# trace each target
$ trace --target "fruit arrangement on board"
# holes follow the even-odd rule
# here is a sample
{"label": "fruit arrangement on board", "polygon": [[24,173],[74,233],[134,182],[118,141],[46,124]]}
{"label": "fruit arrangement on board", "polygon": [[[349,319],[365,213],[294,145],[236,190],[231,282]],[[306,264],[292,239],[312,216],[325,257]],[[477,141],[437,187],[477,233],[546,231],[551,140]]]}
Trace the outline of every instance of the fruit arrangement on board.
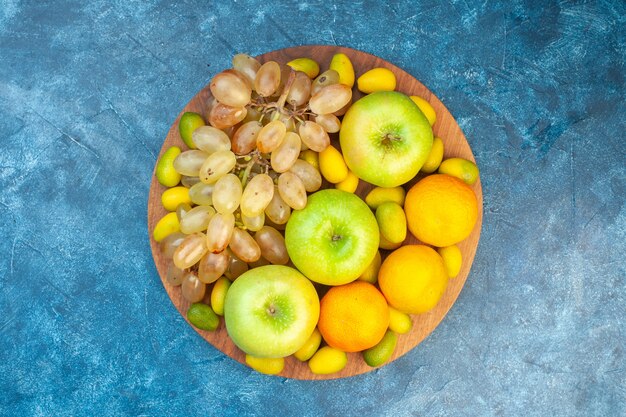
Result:
{"label": "fruit arrangement on board", "polygon": [[[474,162],[459,157],[445,158],[444,142],[432,133],[438,116],[428,100],[396,91],[396,74],[387,68],[370,68],[357,78],[349,55],[337,52],[324,72],[313,58],[303,56],[286,63],[271,61],[263,63],[245,54],[234,55],[231,68],[216,74],[210,82],[211,96],[205,113],[184,112],[178,122],[180,145],[167,148],[156,163],[155,177],[162,186],[161,204],[167,212],[155,225],[151,234],[167,264],[166,283],[179,288],[183,298],[191,304],[185,316],[199,330],[214,331],[223,324],[231,341],[245,353],[245,362],[253,369],[266,374],[281,374],[288,356],[307,363],[311,374],[339,373],[348,363],[349,354],[357,352],[369,367],[379,367],[391,359],[400,337],[410,332],[416,320],[437,306],[450,281],[458,275],[464,261],[458,245],[472,233],[479,217],[479,202],[472,186],[480,175]],[[355,192],[366,184],[368,191],[362,198]],[[355,100],[354,89],[366,95]]]}

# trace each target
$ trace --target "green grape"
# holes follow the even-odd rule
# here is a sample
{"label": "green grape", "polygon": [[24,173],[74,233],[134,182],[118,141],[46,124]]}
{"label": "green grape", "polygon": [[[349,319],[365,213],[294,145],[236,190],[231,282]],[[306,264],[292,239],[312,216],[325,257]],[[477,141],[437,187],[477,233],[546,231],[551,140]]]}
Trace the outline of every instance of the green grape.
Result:
{"label": "green grape", "polygon": [[280,175],[278,179],[278,190],[281,197],[290,207],[296,210],[302,209],[306,206],[307,198],[306,190],[302,181],[297,175],[291,172],[285,172]]}
{"label": "green grape", "polygon": [[211,126],[203,126],[196,129],[192,134],[192,139],[197,148],[209,154],[222,150],[230,150],[231,144],[229,136],[221,130]]}
{"label": "green grape", "polygon": [[229,247],[234,254],[240,259],[245,262],[253,262],[258,260],[261,255],[261,251],[258,245],[251,235],[248,232],[236,227],[233,231],[232,236],[230,240]]}
{"label": "green grape", "polygon": [[159,244],[160,246],[160,250],[163,256],[167,259],[171,259],[176,249],[180,244],[187,236],[183,233],[179,232],[175,232],[170,234],[163,239]]}
{"label": "green grape", "polygon": [[189,150],[184,152],[183,152],[174,159],[173,164],[175,170],[179,173],[183,175],[192,176],[198,176],[200,168],[209,155],[205,152],[200,150]]}
{"label": "green grape", "polygon": [[227,247],[232,238],[235,221],[234,215],[231,213],[216,213],[211,219],[207,229],[207,246],[209,251],[214,253],[221,252]]}
{"label": "green grape", "polygon": [[199,176],[202,182],[208,184],[214,184],[217,180],[231,171],[236,166],[236,155],[231,151],[218,151],[207,157],[199,170]]}
{"label": "green grape", "polygon": [[273,223],[278,225],[285,224],[288,220],[291,214],[291,207],[284,201],[280,195],[276,186],[274,186],[274,191],[273,196],[269,204],[265,209],[265,214],[269,220]]}
{"label": "green grape", "polygon": [[270,202],[274,193],[274,184],[271,177],[266,174],[258,174],[251,179],[246,186],[242,194],[240,206],[242,215],[249,217],[254,217],[259,215],[263,212]]}
{"label": "green grape", "polygon": [[330,138],[328,134],[321,125],[312,121],[306,121],[300,125],[299,130],[300,137],[303,143],[310,149],[316,152],[320,152],[326,149],[330,143]]}
{"label": "green grape", "polygon": [[352,91],[350,87],[342,84],[334,84],[325,87],[312,96],[309,102],[309,107],[312,112],[319,115],[322,114],[328,114],[336,112],[340,110],[349,103],[352,98]]}
{"label": "green grape", "polygon": [[176,266],[181,269],[186,269],[191,267],[197,263],[208,250],[206,235],[203,233],[195,233],[190,235],[189,235],[182,241],[173,254],[173,261]]}
{"label": "green grape", "polygon": [[235,154],[240,155],[246,155],[256,149],[257,137],[263,126],[259,121],[253,120],[255,121],[250,121],[241,125],[235,132],[232,139],[232,149]]}
{"label": "green grape", "polygon": [[195,303],[201,301],[204,297],[206,290],[206,284],[200,281],[196,274],[191,271],[187,271],[184,276],[182,280],[182,294],[185,299],[190,302]]}
{"label": "green grape", "polygon": [[330,69],[320,74],[318,77],[316,77],[312,84],[311,91],[311,95],[315,95],[318,92],[323,88],[329,85],[339,84],[339,78],[340,80],[339,73],[335,70]]}
{"label": "green grape", "polygon": [[215,281],[224,274],[228,267],[230,261],[228,253],[225,250],[217,253],[209,252],[202,257],[198,265],[198,278],[207,285]]}
{"label": "green grape", "polygon": [[254,238],[260,248],[262,257],[266,259],[273,264],[286,265],[289,261],[289,256],[287,252],[283,235],[273,227],[267,226],[263,226],[260,230],[255,233]]}
{"label": "green grape", "polygon": [[233,281],[250,268],[247,263],[243,261],[233,254],[231,250],[227,249],[226,251],[229,256],[229,264],[227,270],[223,273],[229,280]]}
{"label": "green grape", "polygon": [[258,215],[253,217],[248,217],[242,214],[241,217],[242,221],[247,230],[253,231],[257,231],[262,228],[265,222],[265,214],[266,213],[262,212]]}
{"label": "green grape", "polygon": [[336,133],[340,131],[341,126],[341,122],[337,116],[333,114],[326,114],[322,115],[318,115],[313,118],[313,121],[322,126],[327,133]]}
{"label": "green grape", "polygon": [[277,90],[280,84],[281,78],[281,67],[276,61],[268,61],[259,68],[256,74],[254,82],[254,89],[261,97],[268,97],[273,95]]}
{"label": "green grape", "polygon": [[195,184],[199,182],[200,182],[200,180],[198,176],[187,176],[183,175],[181,178],[181,183],[184,187],[190,188]]}
{"label": "green grape", "polygon": [[181,203],[177,206],[176,211],[176,215],[179,222],[180,223],[181,222],[183,217],[192,209],[191,205],[190,205],[186,203]]}
{"label": "green grape", "polygon": [[263,127],[258,133],[256,141],[256,145],[261,153],[270,153],[280,145],[286,133],[286,126],[281,120],[274,120]]}
{"label": "green grape", "polygon": [[193,208],[184,214],[180,222],[180,231],[186,234],[190,234],[206,230],[212,217],[215,215],[215,210],[213,207],[200,205]]}
{"label": "green grape", "polygon": [[211,108],[209,115],[209,122],[214,128],[223,129],[230,128],[243,120],[247,113],[247,107],[233,107],[219,102]]}
{"label": "green grape", "polygon": [[206,184],[202,182],[198,182],[190,187],[189,192],[189,196],[192,202],[197,205],[213,205],[212,197],[215,184]]}
{"label": "green grape", "polygon": [[279,63],[280,71],[280,80],[277,88],[274,94],[273,93],[273,97],[277,97],[281,95],[283,92],[286,84],[292,72],[296,73],[295,72],[291,67],[285,64],[283,64]]}
{"label": "green grape", "polygon": [[287,95],[286,102],[293,106],[297,107],[307,103],[311,95],[311,88],[312,84],[311,80],[304,72],[298,71],[296,73],[294,81],[291,86]]}
{"label": "green grape", "polygon": [[255,84],[254,83],[257,72],[260,69],[261,65],[256,59],[246,54],[236,54],[232,60],[232,67],[236,70],[243,74],[251,85]]}
{"label": "green grape", "polygon": [[214,76],[210,84],[210,90],[212,94],[219,102],[232,107],[242,107],[247,105],[250,101],[252,92],[250,83],[244,75],[236,70],[231,69],[223,71]]}
{"label": "green grape", "polygon": [[290,169],[299,157],[301,145],[301,140],[299,134],[292,132],[287,132],[284,137],[281,143],[271,154],[271,166],[274,171],[281,173]]}
{"label": "green grape", "polygon": [[220,178],[215,184],[212,197],[214,208],[220,213],[232,213],[239,207],[243,190],[242,189],[242,185],[240,180],[236,175],[229,173]]}
{"label": "green grape", "polygon": [[320,189],[322,182],[322,178],[320,172],[316,168],[306,161],[298,159],[290,169],[289,171],[297,175],[302,181],[306,191],[310,193],[314,192]]}
{"label": "green grape", "polygon": [[186,271],[181,269],[177,267],[172,263],[170,263],[167,270],[166,275],[166,280],[170,285],[175,286],[180,286],[184,277]]}

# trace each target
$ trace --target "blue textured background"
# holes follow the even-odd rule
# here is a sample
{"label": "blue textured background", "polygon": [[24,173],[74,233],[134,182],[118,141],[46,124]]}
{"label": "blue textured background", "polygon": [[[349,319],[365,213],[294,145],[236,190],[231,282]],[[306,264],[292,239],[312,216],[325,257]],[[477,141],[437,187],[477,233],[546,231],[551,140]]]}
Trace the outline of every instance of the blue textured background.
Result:
{"label": "blue textured background", "polygon": [[[398,3],[302,1],[298,3],[228,2],[133,3],[124,1],[52,2],[1,0],[0,9],[0,415],[15,416],[88,415],[220,415],[611,416],[626,415],[626,301],[625,118],[626,5],[623,1],[567,2],[430,1]],[[163,289],[151,258],[146,221],[149,183],[156,156],[169,127],[183,105],[239,52],[254,54],[301,44],[338,44],[371,52],[405,69],[432,90],[453,113],[468,138],[481,169],[485,202],[484,226],[477,256],[466,286],[446,319],[424,343],[391,365],[361,376],[326,382],[304,382],[260,375],[221,354],[197,335],[178,314]]]}

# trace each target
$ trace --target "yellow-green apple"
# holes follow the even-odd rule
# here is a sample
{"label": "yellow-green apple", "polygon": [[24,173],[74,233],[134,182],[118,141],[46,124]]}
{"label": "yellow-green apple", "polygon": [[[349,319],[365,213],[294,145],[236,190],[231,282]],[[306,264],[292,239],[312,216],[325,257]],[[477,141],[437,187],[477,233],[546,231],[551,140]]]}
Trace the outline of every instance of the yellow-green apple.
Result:
{"label": "yellow-green apple", "polygon": [[345,161],[352,172],[363,180],[380,187],[393,187],[406,183],[416,175],[426,160],[432,147],[433,139],[432,129],[427,119],[415,103],[403,93],[392,91],[372,93],[356,101],[349,109],[343,119],[340,132],[340,144]]}
{"label": "yellow-green apple", "polygon": [[325,189],[309,195],[305,209],[293,211],[288,221],[285,232],[285,242],[288,253],[294,265],[310,280],[327,285],[341,285],[353,281],[360,276],[373,260],[378,250],[379,232],[376,220],[371,210],[359,197],[351,193],[335,189]]}
{"label": "yellow-green apple", "polygon": [[237,278],[230,287],[225,298],[224,313],[226,329],[230,337],[237,346],[246,353],[255,357],[276,358],[289,356],[298,350],[308,339],[315,329],[319,316],[319,297],[312,283],[298,271],[291,267],[279,265],[266,265],[249,270]]}

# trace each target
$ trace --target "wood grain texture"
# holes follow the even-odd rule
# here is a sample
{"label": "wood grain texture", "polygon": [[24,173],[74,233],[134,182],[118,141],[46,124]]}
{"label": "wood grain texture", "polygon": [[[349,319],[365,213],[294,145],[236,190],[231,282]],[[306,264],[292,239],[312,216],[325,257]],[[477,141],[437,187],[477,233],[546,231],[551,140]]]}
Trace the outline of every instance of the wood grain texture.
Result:
{"label": "wood grain texture", "polygon": [[[433,128],[434,134],[443,140],[445,149],[444,158],[459,157],[474,161],[474,157],[465,136],[452,116],[440,100],[435,96],[422,84],[410,75],[392,64],[372,55],[349,48],[330,46],[300,46],[266,53],[257,58],[262,62],[273,60],[284,63],[299,57],[311,57],[319,63],[322,71],[328,68],[329,62],[334,54],[340,52],[347,54],[352,60],[357,78],[369,69],[377,67],[386,67],[393,71],[397,78],[396,90],[411,95],[421,96],[430,102],[437,114],[437,120]],[[450,281],[445,293],[436,307],[428,313],[411,316],[414,324],[412,331],[405,335],[400,335],[394,355],[389,363],[413,349],[433,331],[445,316],[456,300],[468,276],[477,248],[482,224],[483,200],[481,184],[479,179],[473,186],[479,203],[479,216],[476,226],[469,237],[458,244],[463,254],[463,264],[459,275]],[[161,256],[158,243],[152,238],[152,232],[157,222],[166,212],[160,201],[160,197],[165,188],[159,184],[153,174],[148,203],[148,229],[150,233],[150,242],[154,260],[165,289],[174,304],[181,314],[186,320],[186,312],[190,304],[182,297],[180,287],[172,287],[165,280],[168,261]],[[347,377],[368,372],[374,369],[366,365],[359,353],[348,354],[348,364],[341,372],[330,375],[313,375],[307,365],[292,357],[286,358],[286,366],[280,376],[299,379],[330,379]],[[178,134],[178,123],[182,114],[186,111],[192,111],[205,115],[210,92],[207,84],[182,110],[171,127],[160,151],[159,158],[168,147],[175,145],[187,149]],[[218,349],[241,363],[245,363],[243,353],[232,342],[228,336],[222,318],[220,326],[215,332],[202,331],[194,328],[202,337]],[[361,181],[356,193],[364,197],[373,186]],[[418,242],[410,233],[403,244],[413,244]],[[354,86],[354,101],[363,95]],[[404,186],[408,189],[421,176],[419,176]],[[210,285],[204,302],[209,303]],[[332,142],[339,147],[336,134]],[[389,251],[381,251],[384,259]]]}

